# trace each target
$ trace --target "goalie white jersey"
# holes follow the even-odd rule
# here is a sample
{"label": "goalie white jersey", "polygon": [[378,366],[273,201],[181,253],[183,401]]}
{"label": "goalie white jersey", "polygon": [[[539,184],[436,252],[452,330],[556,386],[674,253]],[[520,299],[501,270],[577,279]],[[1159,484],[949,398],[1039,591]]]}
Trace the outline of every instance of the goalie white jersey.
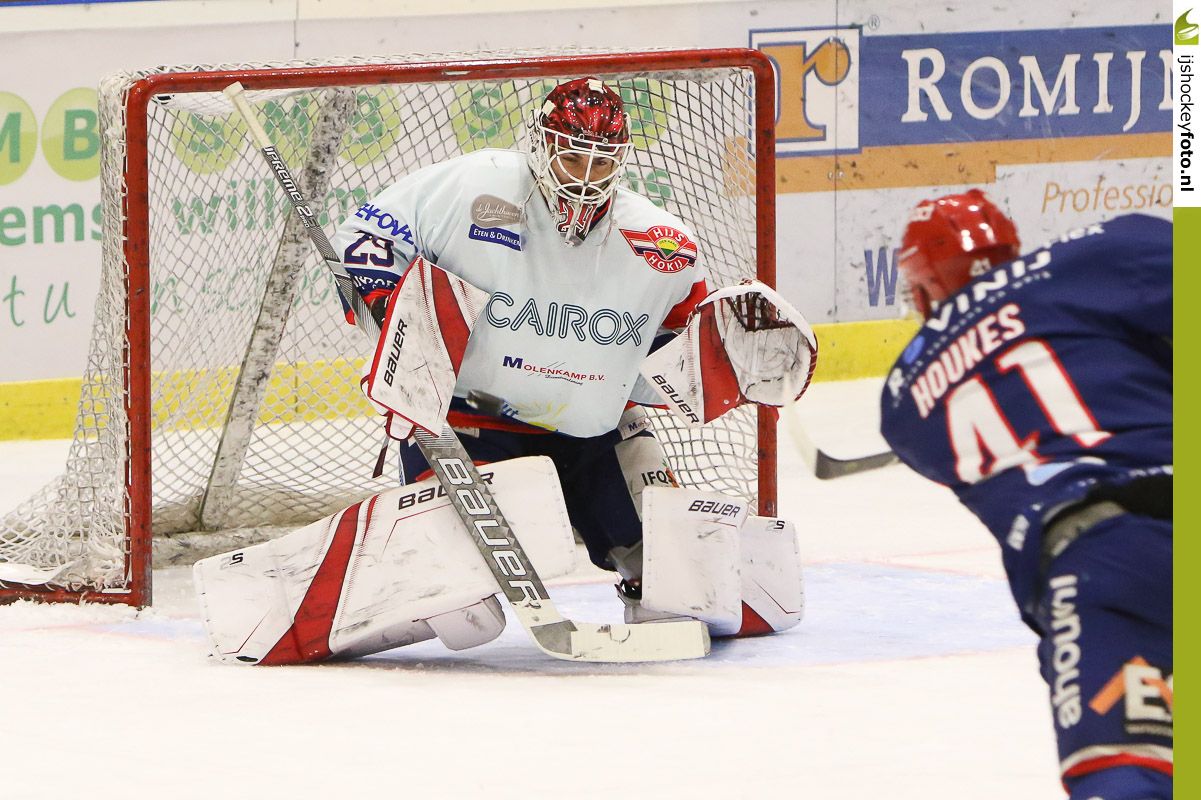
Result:
{"label": "goalie white jersey", "polygon": [[516,420],[579,437],[597,436],[615,428],[639,377],[639,367],[659,331],[680,328],[707,290],[696,241],[679,219],[631,191],[619,189],[584,241],[575,247],[565,244],[561,228],[568,221],[554,219],[536,188],[523,153],[506,150],[483,150],[419,170],[382,192],[341,223],[332,242],[369,303],[391,292],[409,261],[418,253],[490,295],[472,334],[453,394],[460,399],[477,390],[506,400]]}

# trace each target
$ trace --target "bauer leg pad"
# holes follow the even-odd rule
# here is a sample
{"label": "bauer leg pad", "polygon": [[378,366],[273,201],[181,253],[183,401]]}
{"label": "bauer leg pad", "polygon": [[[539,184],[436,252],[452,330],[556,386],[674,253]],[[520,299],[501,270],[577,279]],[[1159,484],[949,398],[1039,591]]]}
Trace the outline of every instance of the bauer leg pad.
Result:
{"label": "bauer leg pad", "polygon": [[[437,481],[427,480],[379,494],[332,516],[268,543],[199,561],[193,572],[213,653],[224,662],[256,664],[287,664],[360,656],[438,637],[454,650],[488,642],[502,632],[504,616],[493,596],[498,590],[495,579]],[[520,534],[522,545],[542,578],[553,578],[574,568],[575,546],[553,463],[545,457],[500,462],[483,469],[501,510]]]}
{"label": "bauer leg pad", "polygon": [[425,621],[446,647],[456,651],[467,649],[487,643],[498,637],[505,627],[505,617],[503,609],[497,597],[493,595],[469,607],[429,618]]}
{"label": "bauer leg pad", "polygon": [[748,515],[745,503],[721,494],[685,489],[650,487],[643,494],[643,565],[641,602],[627,602],[626,622],[640,622],[684,616],[706,621],[714,637],[747,636],[781,631],[795,626],[803,616],[804,592],[799,550],[794,525],[784,520]]}
{"label": "bauer leg pad", "polygon": [[739,559],[739,531],[747,514],[747,503],[720,494],[689,489],[649,487],[643,492],[643,544],[642,609],[691,617],[707,622],[713,636],[736,634],[741,623]]}
{"label": "bauer leg pad", "polygon": [[752,515],[748,517],[741,530],[741,576],[743,621],[737,636],[748,636],[782,631],[798,625],[804,615],[804,586],[798,539],[792,522],[779,519]]}

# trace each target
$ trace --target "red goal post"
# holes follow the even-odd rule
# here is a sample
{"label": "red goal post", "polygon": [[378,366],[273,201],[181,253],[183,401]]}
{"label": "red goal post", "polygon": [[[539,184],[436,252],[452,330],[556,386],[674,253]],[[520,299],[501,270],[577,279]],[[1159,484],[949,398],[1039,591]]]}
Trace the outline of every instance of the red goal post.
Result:
{"label": "red goal post", "polygon": [[[340,319],[338,302],[320,259],[281,211],[284,202],[219,92],[239,81],[277,134],[293,143],[292,162],[329,229],[360,200],[413,169],[483,146],[517,146],[522,115],[554,81],[593,73],[617,84],[632,115],[636,152],[625,184],[681,217],[696,233],[714,284],[753,277],[775,285],[775,80],[770,61],[754,49],[720,49],[609,53],[525,53],[367,59],[320,63],[175,68],[115,76],[101,85],[103,243],[104,265],[75,438],[64,476],[0,519],[0,601],[24,597],[150,605],[152,541],[163,536],[188,558],[201,556],[195,541],[216,541],[216,551],[318,518],[392,483],[367,480],[380,425],[353,394],[366,343]],[[776,515],[775,411],[747,408],[694,436],[660,413],[654,423],[680,481],[754,500],[761,515]],[[256,292],[222,304],[217,287],[231,285],[235,275]],[[183,536],[190,531],[231,531],[232,536]]]}

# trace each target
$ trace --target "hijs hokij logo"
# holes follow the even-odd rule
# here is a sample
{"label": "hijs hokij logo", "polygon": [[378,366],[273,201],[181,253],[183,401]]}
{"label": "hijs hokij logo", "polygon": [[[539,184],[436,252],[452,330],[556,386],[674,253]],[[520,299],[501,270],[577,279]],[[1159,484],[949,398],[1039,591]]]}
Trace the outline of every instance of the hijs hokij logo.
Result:
{"label": "hijs hokij logo", "polygon": [[1190,22],[1187,16],[1192,12],[1192,8],[1182,13],[1175,23],[1175,44],[1178,46],[1199,45],[1199,26]]}
{"label": "hijs hokij logo", "polygon": [[764,53],[775,65],[777,104],[777,155],[786,155],[859,150],[859,83],[860,27],[841,28],[757,30],[750,32],[750,45]]}

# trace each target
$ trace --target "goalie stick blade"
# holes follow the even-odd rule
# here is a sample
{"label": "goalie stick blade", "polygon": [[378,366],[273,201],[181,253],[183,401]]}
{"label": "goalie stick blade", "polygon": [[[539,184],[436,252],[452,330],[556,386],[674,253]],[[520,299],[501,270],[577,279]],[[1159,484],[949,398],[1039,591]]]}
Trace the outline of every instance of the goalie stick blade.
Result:
{"label": "goalie stick blade", "polygon": [[709,655],[711,642],[707,625],[697,620],[689,620],[636,624],[596,624],[565,621],[531,628],[531,634],[542,651],[560,659],[587,662],[614,663],[635,663],[695,659]]}

